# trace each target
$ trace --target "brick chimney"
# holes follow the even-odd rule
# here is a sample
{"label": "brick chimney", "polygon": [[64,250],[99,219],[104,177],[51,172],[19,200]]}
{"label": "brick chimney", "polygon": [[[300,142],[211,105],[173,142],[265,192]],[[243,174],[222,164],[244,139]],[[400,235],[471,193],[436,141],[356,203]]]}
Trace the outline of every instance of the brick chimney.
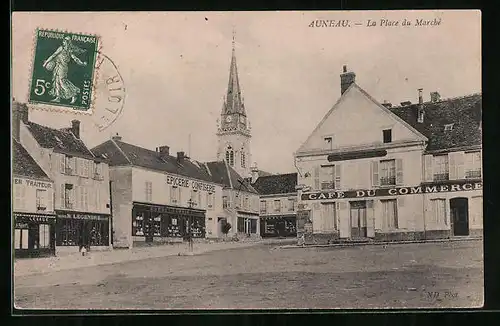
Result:
{"label": "brick chimney", "polygon": [[431,102],[434,103],[440,101],[441,96],[440,95],[436,90],[435,92],[431,92],[430,94]]}
{"label": "brick chimney", "polygon": [[112,139],[114,141],[121,141],[122,139],[122,138],[117,132],[116,135],[112,136],[111,140]]}
{"label": "brick chimney", "polygon": [[72,124],[71,129],[72,132],[77,139],[80,139],[80,121],[78,120],[72,120],[71,123]]}
{"label": "brick chimney", "polygon": [[169,150],[169,146],[168,146],[164,145],[166,146],[161,146],[156,149],[157,152],[161,158],[166,158],[170,155]]}
{"label": "brick chimney", "polygon": [[424,121],[424,116],[425,114],[423,102],[423,94],[422,96],[423,90],[424,89],[420,88],[418,90],[419,95],[419,99],[417,111],[417,122],[419,123],[423,123]]}
{"label": "brick chimney", "polygon": [[28,108],[26,104],[21,103],[17,102],[13,98],[12,107],[12,136],[17,140],[19,140],[20,134],[20,126],[21,120],[26,125],[29,121]]}
{"label": "brick chimney", "polygon": [[356,76],[354,72],[347,72],[347,67],[345,64],[343,67],[343,72],[340,76],[341,80],[341,96],[349,87],[349,86],[355,82],[355,76]]}
{"label": "brick chimney", "polygon": [[251,182],[252,184],[255,183],[259,176],[258,171],[257,164],[255,161],[253,165],[251,168]]}
{"label": "brick chimney", "polygon": [[182,163],[184,160],[185,156],[185,152],[181,151],[179,152],[177,152],[177,161],[178,163]]}

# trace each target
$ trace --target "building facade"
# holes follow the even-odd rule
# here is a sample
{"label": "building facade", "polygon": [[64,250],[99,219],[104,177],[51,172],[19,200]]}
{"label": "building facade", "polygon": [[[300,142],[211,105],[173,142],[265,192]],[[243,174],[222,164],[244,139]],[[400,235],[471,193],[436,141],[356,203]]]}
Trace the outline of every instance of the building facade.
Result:
{"label": "building facade", "polygon": [[238,174],[244,178],[250,177],[250,166],[252,161],[250,144],[251,136],[250,122],[248,120],[243,97],[240,86],[237,68],[234,44],[234,39],[233,44],[228,86],[221,113],[220,118],[217,123],[217,135],[218,141],[217,156],[217,160],[221,161],[225,160]]}
{"label": "building facade", "polygon": [[404,240],[442,238],[465,235],[482,235],[481,116],[481,94],[443,100],[434,91],[431,95],[431,101],[424,103],[420,89],[418,104],[404,102],[396,108],[387,103],[380,104],[355,83],[355,73],[344,71],[341,75],[341,97],[295,154],[300,192],[300,233],[305,232],[307,243],[330,242],[342,239]]}
{"label": "building facade", "polygon": [[297,173],[289,173],[287,174],[281,174],[258,177],[252,184],[259,194],[260,233],[263,238],[274,237],[294,237],[297,235],[296,224],[297,200]]}
{"label": "building facade", "polygon": [[14,250],[16,258],[50,256],[55,254],[55,224],[56,218],[54,210],[54,184],[43,170],[34,160],[22,145],[21,145],[15,137],[12,141],[13,164],[12,169],[13,177],[12,182],[13,204],[13,222],[14,226],[13,231]]}
{"label": "building facade", "polygon": [[145,244],[179,242],[192,235],[193,239],[214,238],[219,236],[217,218],[223,211],[222,205],[223,187],[212,179],[205,164],[190,159],[182,152],[178,152],[176,156],[171,156],[169,146],[160,146],[154,151],[127,143],[118,135],[91,150],[96,154],[106,158],[110,166],[114,238],[113,243],[115,247],[129,248]]}
{"label": "building facade", "polygon": [[104,160],[91,152],[80,138],[80,124],[79,120],[73,120],[71,128],[55,129],[29,121],[28,116],[28,108],[25,104],[13,103],[13,129],[19,136],[19,140],[36,162],[47,174],[54,183],[54,208],[56,215],[55,235],[56,247],[56,253],[69,252],[78,252],[84,245],[89,250],[105,250],[110,248],[111,221],[109,177],[108,166]]}

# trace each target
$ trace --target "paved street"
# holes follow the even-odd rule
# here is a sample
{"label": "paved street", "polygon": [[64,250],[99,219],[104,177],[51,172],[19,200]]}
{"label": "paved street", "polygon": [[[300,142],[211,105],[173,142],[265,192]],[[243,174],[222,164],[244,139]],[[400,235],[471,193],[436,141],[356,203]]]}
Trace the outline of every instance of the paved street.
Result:
{"label": "paved street", "polygon": [[178,256],[158,257],[137,261],[59,271],[44,274],[19,276],[15,278],[15,305],[20,308],[93,308],[190,309],[194,308],[211,309],[237,308],[241,309],[306,308],[466,307],[481,307],[483,298],[483,258],[481,241],[462,241],[441,243],[399,244],[388,246],[365,246],[342,248],[298,248],[282,249],[275,245],[264,244],[251,247],[214,251],[192,256]]}

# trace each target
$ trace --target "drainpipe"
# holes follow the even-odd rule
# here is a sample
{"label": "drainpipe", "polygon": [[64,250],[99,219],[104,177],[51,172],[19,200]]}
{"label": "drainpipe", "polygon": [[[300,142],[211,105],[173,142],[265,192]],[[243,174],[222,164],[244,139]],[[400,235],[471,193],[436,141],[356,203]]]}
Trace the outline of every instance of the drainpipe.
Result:
{"label": "drainpipe", "polygon": [[109,184],[109,195],[110,201],[109,199],[110,211],[110,217],[109,221],[110,225],[110,239],[111,247],[113,247],[114,243],[113,224],[113,208],[112,203],[112,182],[110,179]]}

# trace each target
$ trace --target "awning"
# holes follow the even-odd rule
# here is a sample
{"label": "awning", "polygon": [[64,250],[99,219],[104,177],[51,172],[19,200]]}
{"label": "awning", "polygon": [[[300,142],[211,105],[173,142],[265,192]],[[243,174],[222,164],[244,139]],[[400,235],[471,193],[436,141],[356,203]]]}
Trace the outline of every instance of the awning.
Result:
{"label": "awning", "polygon": [[18,213],[14,212],[13,215],[16,221],[19,222],[27,222],[48,223],[52,223],[55,221],[56,215],[54,214],[42,214],[22,213]]}
{"label": "awning", "polygon": [[274,220],[289,219],[293,219],[297,217],[294,215],[272,215],[270,216],[261,216],[261,220]]}

